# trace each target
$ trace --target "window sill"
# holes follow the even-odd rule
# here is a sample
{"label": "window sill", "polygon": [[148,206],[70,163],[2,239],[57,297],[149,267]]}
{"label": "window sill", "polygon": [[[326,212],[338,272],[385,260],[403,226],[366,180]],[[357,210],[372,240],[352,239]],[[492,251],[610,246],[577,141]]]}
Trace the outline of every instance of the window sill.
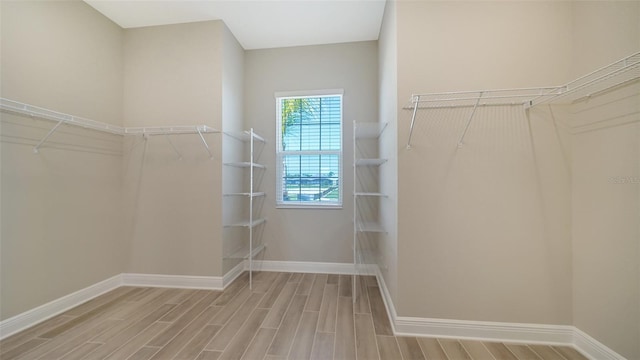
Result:
{"label": "window sill", "polygon": [[296,209],[319,210],[340,210],[344,209],[342,204],[338,205],[320,205],[302,204],[298,205],[292,204],[276,204],[276,209]]}

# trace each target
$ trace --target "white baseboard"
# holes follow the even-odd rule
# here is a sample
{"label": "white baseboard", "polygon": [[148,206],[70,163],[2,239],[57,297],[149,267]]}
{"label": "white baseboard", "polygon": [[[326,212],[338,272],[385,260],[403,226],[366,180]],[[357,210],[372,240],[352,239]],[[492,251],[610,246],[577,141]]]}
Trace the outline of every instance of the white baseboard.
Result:
{"label": "white baseboard", "polygon": [[475,321],[468,321],[445,319],[398,317],[395,320],[395,329],[398,335],[424,336],[444,338],[475,339],[473,340],[508,342],[520,342],[542,344],[571,344],[573,337],[573,326],[555,325],[511,323]]}
{"label": "white baseboard", "polygon": [[579,351],[592,360],[624,360],[625,358],[621,355],[606,346],[579,329],[578,328],[574,328],[573,344]]}
{"label": "white baseboard", "polygon": [[625,360],[625,358],[574,326],[562,325],[529,324],[490,322],[466,321],[442,319],[419,318],[398,316],[391,297],[381,272],[376,268],[376,275],[380,289],[390,320],[395,335],[406,336],[419,336],[445,338],[462,338],[478,340],[486,340],[503,342],[532,343],[572,346],[591,360]]}
{"label": "white baseboard", "polygon": [[17,315],[0,322],[0,339],[5,338],[17,332],[32,326],[92,299],[102,294],[122,286],[122,274],[119,274],[90,286],[72,293]]}
{"label": "white baseboard", "polygon": [[275,261],[265,260],[253,260],[253,266],[255,271],[272,271],[287,272],[310,273],[318,273],[339,274],[352,275],[357,273],[353,263],[332,263],[310,262]]}
{"label": "white baseboard", "polygon": [[244,261],[240,261],[236,266],[226,273],[223,277],[223,287],[225,288],[230,284],[247,269]]}
{"label": "white baseboard", "polygon": [[224,286],[223,277],[209,276],[168,275],[158,274],[146,274],[124,273],[122,276],[122,285],[131,286],[154,287],[181,288],[219,290],[223,290]]}
{"label": "white baseboard", "polygon": [[378,266],[375,269],[375,275],[377,279],[379,289],[381,293],[382,298],[387,311],[392,328],[394,334],[398,333],[395,326],[395,322],[398,316],[394,306],[393,301],[391,295],[380,270]]}

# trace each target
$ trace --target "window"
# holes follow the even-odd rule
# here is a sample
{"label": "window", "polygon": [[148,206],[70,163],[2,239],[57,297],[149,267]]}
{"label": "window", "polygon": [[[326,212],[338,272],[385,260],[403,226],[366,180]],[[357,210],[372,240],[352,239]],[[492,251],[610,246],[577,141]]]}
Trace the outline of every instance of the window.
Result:
{"label": "window", "polygon": [[333,208],[342,206],[342,90],[335,90],[314,94],[276,95],[278,140],[277,147],[277,207],[306,207]]}

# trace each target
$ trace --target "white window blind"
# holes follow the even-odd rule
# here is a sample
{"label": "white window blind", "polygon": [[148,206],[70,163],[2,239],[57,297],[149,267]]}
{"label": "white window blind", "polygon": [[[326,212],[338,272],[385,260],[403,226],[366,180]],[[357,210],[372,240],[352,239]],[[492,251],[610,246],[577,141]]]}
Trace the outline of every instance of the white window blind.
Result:
{"label": "white window blind", "polygon": [[294,96],[277,97],[278,141],[277,148],[277,206],[282,207],[342,207],[342,94],[331,94],[329,95]]}

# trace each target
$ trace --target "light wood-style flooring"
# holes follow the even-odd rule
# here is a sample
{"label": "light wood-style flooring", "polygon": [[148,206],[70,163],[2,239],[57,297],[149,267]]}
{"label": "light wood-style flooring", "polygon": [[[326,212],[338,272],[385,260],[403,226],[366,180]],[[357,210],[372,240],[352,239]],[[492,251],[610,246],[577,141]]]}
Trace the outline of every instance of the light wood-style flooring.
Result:
{"label": "light wood-style flooring", "polygon": [[128,287],[120,287],[0,342],[0,359],[116,359],[199,359],[203,360],[224,359],[274,360],[289,359],[448,359],[581,360],[586,358],[570,347],[498,343],[461,340],[393,336],[391,327],[375,277],[356,276],[357,287],[362,295],[352,302],[352,277],[341,275],[259,272],[254,274],[253,290],[248,288],[248,274],[244,273],[224,291]]}

